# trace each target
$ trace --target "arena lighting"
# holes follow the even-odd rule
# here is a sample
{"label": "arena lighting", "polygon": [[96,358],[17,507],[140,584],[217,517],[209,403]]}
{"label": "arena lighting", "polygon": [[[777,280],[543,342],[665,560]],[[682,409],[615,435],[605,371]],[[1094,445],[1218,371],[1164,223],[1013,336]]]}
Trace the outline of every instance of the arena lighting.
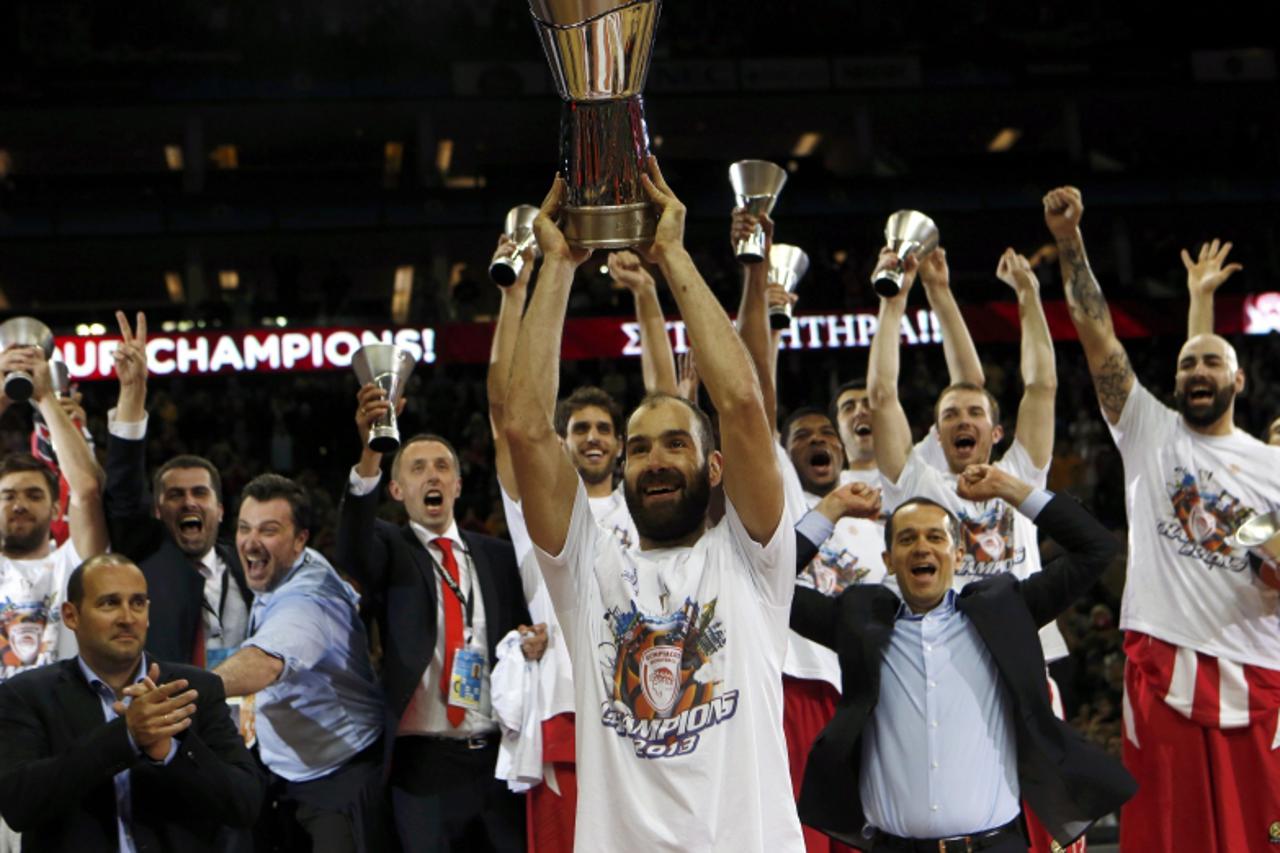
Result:
{"label": "arena lighting", "polygon": [[436,161],[436,167],[441,174],[447,174],[451,166],[454,144],[452,139],[440,139],[437,144]]}
{"label": "arena lighting", "polygon": [[392,322],[402,326],[408,319],[412,296],[414,273],[414,267],[410,265],[396,267],[394,276],[393,291],[391,306],[391,314]]}
{"label": "arena lighting", "polygon": [[446,188],[455,189],[469,189],[484,188],[486,185],[486,180],[484,176],[464,176],[463,175],[446,177],[444,183]]}
{"label": "arena lighting", "polygon": [[184,167],[184,156],[181,146],[175,145],[166,145],[164,148],[164,157],[167,168],[171,171],[182,171]]}
{"label": "arena lighting", "polygon": [[164,279],[166,290],[171,301],[179,304],[185,302],[185,296],[184,287],[181,275],[178,272],[168,271],[164,273]]}
{"label": "arena lighting", "polygon": [[791,149],[791,156],[795,158],[807,157],[813,154],[822,139],[822,134],[815,132],[806,132],[801,134]]}
{"label": "arena lighting", "polygon": [[219,270],[218,277],[220,288],[225,291],[234,291],[239,289],[239,281],[238,270]]}
{"label": "arena lighting", "polygon": [[996,153],[1008,151],[1016,144],[1022,135],[1022,131],[1018,129],[1010,127],[1006,127],[997,132],[988,144],[987,149],[989,152]]}
{"label": "arena lighting", "polygon": [[1280,333],[1280,293],[1274,292],[1251,294],[1246,297],[1243,304],[1243,333],[1251,335],[1260,335]]}
{"label": "arena lighting", "polygon": [[219,169],[228,170],[233,170],[238,169],[239,164],[238,159],[238,149],[236,145],[232,144],[223,144],[214,148],[210,155],[210,159]]}
{"label": "arena lighting", "polygon": [[402,169],[404,148],[403,143],[396,141],[387,141],[384,146],[384,164],[383,181],[386,188],[394,187],[398,182]]}

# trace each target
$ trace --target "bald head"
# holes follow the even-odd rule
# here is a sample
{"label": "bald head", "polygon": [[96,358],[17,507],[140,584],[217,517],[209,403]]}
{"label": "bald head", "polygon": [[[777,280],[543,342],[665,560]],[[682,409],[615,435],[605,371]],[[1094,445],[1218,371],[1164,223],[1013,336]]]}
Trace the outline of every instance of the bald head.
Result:
{"label": "bald head", "polygon": [[1175,403],[1186,424],[1195,431],[1213,434],[1229,434],[1233,428],[1235,396],[1243,390],[1245,378],[1234,349],[1224,338],[1210,333],[1191,337],[1181,348],[1177,361],[1175,388]]}

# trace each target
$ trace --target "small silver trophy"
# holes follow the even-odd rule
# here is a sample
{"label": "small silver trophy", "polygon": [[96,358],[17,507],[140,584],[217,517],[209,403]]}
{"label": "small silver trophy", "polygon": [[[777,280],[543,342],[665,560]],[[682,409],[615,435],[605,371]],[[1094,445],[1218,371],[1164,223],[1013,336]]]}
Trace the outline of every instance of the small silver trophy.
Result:
{"label": "small silver trophy", "polygon": [[372,424],[367,443],[369,448],[378,453],[394,452],[401,445],[395,410],[415,365],[415,360],[407,350],[391,344],[366,344],[353,354],[352,365],[361,386],[374,382],[385,391],[390,408],[385,416]]}
{"label": "small silver trophy", "polygon": [[1239,526],[1227,540],[1228,547],[1247,550],[1264,561],[1280,564],[1280,509],[1267,513],[1255,515]]}
{"label": "small silver trophy", "polygon": [[646,79],[661,6],[660,0],[530,0],[530,10],[562,101],[559,170],[567,185],[560,225],[570,247],[615,249],[651,243],[658,219],[641,182],[650,148],[641,91]]}
{"label": "small silver trophy", "polygon": [[[0,351],[6,350],[12,347],[34,347],[40,349],[45,359],[51,358],[54,346],[53,336],[49,328],[39,320],[24,316],[12,318],[0,324]],[[22,371],[11,371],[4,378],[4,393],[11,400],[17,402],[29,400],[33,393],[34,387],[32,376]]]}
{"label": "small silver trophy", "polygon": [[[770,251],[768,280],[772,284],[782,285],[788,294],[794,293],[800,280],[804,277],[809,267],[809,258],[803,250],[793,245],[785,244],[773,244]],[[780,306],[770,306],[769,311],[770,325],[772,329],[784,329],[790,327],[792,315],[792,304],[788,302]]]}
{"label": "small silver trophy", "polygon": [[939,233],[936,225],[928,216],[918,211],[900,210],[889,217],[885,229],[886,245],[894,251],[898,260],[898,266],[880,270],[873,280],[873,287],[880,296],[887,298],[893,297],[900,291],[904,275],[903,264],[908,256],[914,254],[920,261],[938,247]]}
{"label": "small silver trophy", "polygon": [[541,253],[535,238],[532,225],[540,209],[531,205],[520,205],[508,211],[504,223],[503,233],[513,241],[514,245],[504,252],[495,253],[489,268],[489,274],[492,281],[503,287],[509,287],[517,280],[525,264],[524,253],[532,246],[535,258],[540,257]]}
{"label": "small silver trophy", "polygon": [[[729,179],[734,191],[737,206],[744,208],[753,215],[770,214],[787,179],[785,170],[773,163],[761,160],[741,160],[729,166]],[[758,226],[751,235],[738,242],[735,252],[738,261],[747,264],[759,263],[765,260],[765,236],[762,227]]]}

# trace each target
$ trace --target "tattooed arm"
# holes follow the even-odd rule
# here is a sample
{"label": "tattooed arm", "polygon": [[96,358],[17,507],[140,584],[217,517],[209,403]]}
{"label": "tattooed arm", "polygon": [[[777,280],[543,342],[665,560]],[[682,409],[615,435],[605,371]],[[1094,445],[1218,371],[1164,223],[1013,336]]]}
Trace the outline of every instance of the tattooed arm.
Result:
{"label": "tattooed arm", "polygon": [[1104,415],[1112,425],[1118,422],[1135,380],[1127,354],[1115,333],[1106,300],[1090,267],[1079,225],[1083,210],[1081,193],[1073,187],[1063,187],[1050,191],[1044,198],[1045,222],[1057,242],[1061,272],[1071,318],[1080,338]]}

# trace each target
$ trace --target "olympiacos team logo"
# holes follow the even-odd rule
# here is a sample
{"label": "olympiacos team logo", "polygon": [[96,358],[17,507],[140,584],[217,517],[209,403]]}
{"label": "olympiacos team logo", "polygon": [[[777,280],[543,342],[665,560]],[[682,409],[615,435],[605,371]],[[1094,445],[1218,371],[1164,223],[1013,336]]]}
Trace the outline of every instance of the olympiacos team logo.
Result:
{"label": "olympiacos team logo", "polygon": [[638,758],[658,758],[689,754],[697,748],[700,732],[729,718],[736,712],[738,691],[722,691],[717,657],[727,641],[723,624],[715,615],[716,599],[703,606],[688,598],[681,609],[673,614],[651,615],[640,612],[634,601],[626,611],[616,608],[606,614],[613,640],[605,650],[604,671],[607,692],[611,697],[602,710],[602,724],[631,739]]}

